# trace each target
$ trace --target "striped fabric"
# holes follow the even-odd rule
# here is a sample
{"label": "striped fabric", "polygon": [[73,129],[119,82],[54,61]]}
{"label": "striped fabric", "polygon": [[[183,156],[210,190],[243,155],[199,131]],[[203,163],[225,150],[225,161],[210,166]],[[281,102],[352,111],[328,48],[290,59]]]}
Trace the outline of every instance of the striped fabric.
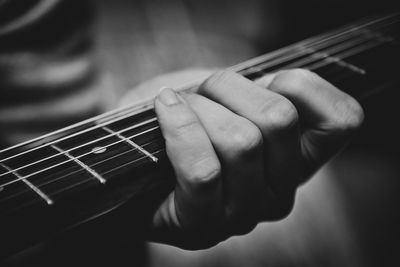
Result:
{"label": "striped fabric", "polygon": [[32,0],[28,1],[1,0],[0,5],[0,134],[0,141],[3,146],[17,143],[94,115],[102,111],[102,95],[99,89],[99,77],[96,65],[96,59],[92,50],[92,31],[93,9],[89,2],[85,1],[63,0]]}

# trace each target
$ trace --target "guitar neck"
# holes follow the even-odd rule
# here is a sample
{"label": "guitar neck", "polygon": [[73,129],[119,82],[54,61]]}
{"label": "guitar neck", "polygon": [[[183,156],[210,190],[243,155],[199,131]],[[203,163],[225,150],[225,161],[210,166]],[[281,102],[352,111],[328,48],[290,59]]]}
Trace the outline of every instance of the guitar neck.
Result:
{"label": "guitar neck", "polygon": [[[173,173],[166,157],[164,143],[152,105],[152,101],[140,105],[129,107],[108,113],[13,147],[0,151],[0,225],[5,229],[12,229],[3,236],[0,245],[0,253],[9,254],[18,248],[27,246],[40,239],[59,231],[92,219],[126,204],[140,197],[154,200],[143,205],[136,201],[133,205],[144,214],[148,214],[174,185]],[[400,14],[390,14],[366,19],[331,32],[314,37],[234,66],[230,68],[248,78],[254,80],[268,73],[290,68],[305,68],[315,72],[346,92],[363,101],[386,88],[392,87],[399,82],[397,65],[400,60]],[[189,90],[195,89],[199,84],[195,83],[182,89]]]}

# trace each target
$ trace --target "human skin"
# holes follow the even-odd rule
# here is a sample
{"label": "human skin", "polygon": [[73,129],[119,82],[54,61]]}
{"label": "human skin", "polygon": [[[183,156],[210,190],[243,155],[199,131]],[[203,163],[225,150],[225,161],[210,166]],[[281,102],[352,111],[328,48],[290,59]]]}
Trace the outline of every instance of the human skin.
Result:
{"label": "human skin", "polygon": [[159,93],[155,100],[155,108],[166,143],[167,154],[174,168],[177,180],[176,188],[166,199],[154,215],[152,231],[148,239],[189,249],[201,249],[213,246],[232,236],[249,233],[259,222],[280,220],[292,211],[297,187],[305,182],[322,166],[345,146],[363,122],[363,112],[358,102],[315,74],[301,69],[294,69],[268,75],[257,81],[253,82],[231,72],[219,72],[213,75],[204,82],[196,93],[176,93],[171,89],[166,88]]}

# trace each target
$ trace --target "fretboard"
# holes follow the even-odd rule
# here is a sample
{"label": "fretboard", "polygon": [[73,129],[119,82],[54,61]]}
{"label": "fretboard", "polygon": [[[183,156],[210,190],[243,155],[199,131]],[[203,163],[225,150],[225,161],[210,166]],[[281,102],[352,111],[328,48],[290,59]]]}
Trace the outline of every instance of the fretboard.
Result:
{"label": "fretboard", "polygon": [[[120,181],[125,174],[130,173],[130,182],[141,177],[144,172],[160,164],[168,163],[165,153],[165,147],[151,101],[114,111],[77,124],[25,143],[0,151],[0,217],[30,206],[54,207],[92,188],[101,187],[106,188],[110,184]],[[399,13],[366,19],[328,33],[317,36],[229,68],[253,80],[265,74],[291,68],[304,68],[314,71],[338,87],[359,99],[360,101],[399,81],[400,43],[399,45],[400,19]],[[199,83],[195,82],[184,87],[180,90],[195,90]]]}

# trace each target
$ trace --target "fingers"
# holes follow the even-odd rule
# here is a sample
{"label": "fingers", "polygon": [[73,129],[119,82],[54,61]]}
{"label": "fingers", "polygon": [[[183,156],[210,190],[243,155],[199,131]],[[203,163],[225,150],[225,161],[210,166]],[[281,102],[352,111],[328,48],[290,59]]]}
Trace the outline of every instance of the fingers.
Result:
{"label": "fingers", "polygon": [[266,171],[268,180],[272,187],[272,190],[278,194],[286,193],[291,194],[297,184],[297,176],[302,172],[300,143],[297,111],[291,102],[284,97],[276,93],[272,92],[237,74],[232,72],[220,72],[208,79],[201,87],[199,92],[225,106],[239,115],[249,119],[261,130],[264,140],[265,145]]}
{"label": "fingers", "polygon": [[301,119],[305,124],[302,140],[302,145],[303,153],[311,165],[311,172],[319,167],[342,147],[348,140],[352,133],[361,125],[363,118],[363,112],[361,106],[351,97],[310,71],[300,69],[278,72],[271,81],[271,76],[265,80],[268,85],[268,89],[284,96],[290,100],[296,107],[300,114]]}
{"label": "fingers", "polygon": [[263,149],[262,145],[263,139],[260,130],[252,122],[238,115],[221,105],[204,97],[197,94],[182,94],[187,102],[196,113],[205,129],[220,159],[224,177],[223,186],[225,210],[225,217],[228,224],[234,222],[235,225],[226,225],[225,227],[232,228],[235,234],[249,232],[256,224],[258,220],[258,215],[262,207],[260,206],[263,201],[259,198],[266,195],[266,186],[263,176],[264,171],[263,166]]}
{"label": "fingers", "polygon": [[[155,222],[174,225],[181,230],[192,230],[191,232],[181,231],[179,235],[185,244],[192,244],[199,240],[202,247],[214,244],[228,236],[247,232],[253,228],[258,221],[283,218],[291,211],[297,186],[307,178],[339,149],[349,138],[362,121],[362,110],[356,101],[315,74],[302,70],[290,70],[267,75],[255,83],[233,72],[220,72],[205,81],[199,88],[200,95],[191,93],[178,95],[166,88],[156,99],[155,108],[166,143],[166,150],[175,172],[177,179],[176,189],[163,204],[155,216]],[[232,227],[221,234],[221,229]]]}
{"label": "fingers", "polygon": [[[161,220],[174,221],[174,208],[176,213],[178,222],[183,227],[190,227],[195,228],[199,225],[207,224],[211,221],[215,222],[214,216],[220,213],[221,193],[221,186],[220,175],[221,167],[219,161],[207,134],[194,112],[182,101],[172,89],[164,89],[159,95],[155,102],[155,110],[157,114],[162,132],[166,142],[166,148],[167,154],[175,171],[177,179],[177,185],[174,198],[170,198],[161,209],[160,213],[155,216],[165,216]],[[170,202],[175,200],[175,206]]]}

